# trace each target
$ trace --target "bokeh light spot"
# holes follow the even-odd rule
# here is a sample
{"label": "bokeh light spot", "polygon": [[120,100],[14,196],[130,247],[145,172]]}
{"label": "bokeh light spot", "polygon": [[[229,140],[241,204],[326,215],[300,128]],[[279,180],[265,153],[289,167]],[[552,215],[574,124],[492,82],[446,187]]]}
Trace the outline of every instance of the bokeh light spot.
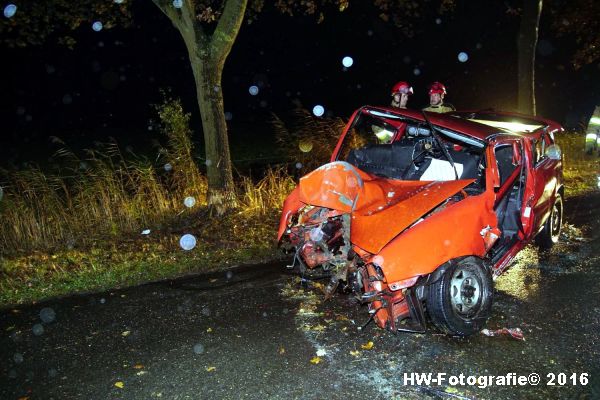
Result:
{"label": "bokeh light spot", "polygon": [[319,105],[315,105],[313,108],[313,114],[318,117],[320,117],[324,114],[325,110],[323,106]]}
{"label": "bokeh light spot", "polygon": [[196,237],[190,234],[186,234],[182,236],[180,240],[180,244],[181,248],[187,251],[192,250],[196,245]]}
{"label": "bokeh light spot", "polygon": [[466,62],[468,59],[469,58],[467,53],[465,52],[460,52],[458,55],[458,60],[461,62]]}
{"label": "bokeh light spot", "polygon": [[204,353],[204,349],[205,350],[203,345],[198,343],[194,345],[193,350],[195,354],[200,354]]}
{"label": "bokeh light spot", "polygon": [[259,92],[259,88],[255,85],[251,85],[249,89],[249,93],[253,96],[256,96]]}
{"label": "bokeh light spot", "polygon": [[32,331],[35,336],[39,336],[43,334],[44,332],[44,328],[42,324],[36,324],[32,326]]}
{"label": "bokeh light spot", "polygon": [[184,204],[187,208],[191,208],[196,204],[196,200],[194,197],[190,196],[189,196],[184,199]]}
{"label": "bokeh light spot", "polygon": [[307,153],[311,151],[313,147],[313,143],[310,140],[306,139],[302,139],[299,143],[299,148],[302,152]]}
{"label": "bokeh light spot", "polygon": [[54,321],[56,317],[56,313],[53,309],[49,307],[46,307],[41,309],[39,315],[42,322],[46,323],[50,323]]}
{"label": "bokeh light spot", "polygon": [[97,21],[93,23],[92,28],[94,31],[98,32],[102,30],[103,28],[103,24],[99,21]]}
{"label": "bokeh light spot", "polygon": [[344,67],[348,68],[352,66],[354,61],[352,57],[347,56],[342,59],[342,63]]}
{"label": "bokeh light spot", "polygon": [[4,16],[7,18],[12,18],[15,14],[17,10],[17,6],[13,4],[8,4],[4,9]]}

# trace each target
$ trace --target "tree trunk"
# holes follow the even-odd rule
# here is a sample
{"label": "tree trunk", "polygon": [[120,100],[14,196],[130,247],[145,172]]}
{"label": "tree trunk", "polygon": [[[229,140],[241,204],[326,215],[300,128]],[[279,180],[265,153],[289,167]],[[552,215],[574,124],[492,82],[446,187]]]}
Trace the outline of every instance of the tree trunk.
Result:
{"label": "tree trunk", "polygon": [[224,113],[224,104],[221,83],[223,68],[240,29],[247,5],[247,0],[225,0],[223,10],[216,27],[211,35],[205,32],[197,15],[195,0],[184,0],[179,8],[172,7],[171,0],[151,0],[173,23],[180,33],[186,45],[196,84],[197,99],[202,120],[205,145],[208,182],[207,200],[211,214],[221,215],[226,211],[237,206],[237,200],[233,181],[227,129]]}
{"label": "tree trunk", "polygon": [[237,202],[232,174],[232,165],[230,157],[227,126],[224,114],[224,105],[221,87],[221,81],[223,66],[207,57],[202,60],[199,56],[194,59],[190,59],[195,78],[197,98],[201,116],[204,135],[208,185],[207,201],[210,209],[218,215],[222,215],[226,210],[237,206]]}
{"label": "tree trunk", "polygon": [[538,38],[538,33],[540,17],[542,9],[543,0],[524,0],[523,11],[520,26],[518,41],[518,108],[520,112],[533,115],[536,115],[535,91],[535,55]]}

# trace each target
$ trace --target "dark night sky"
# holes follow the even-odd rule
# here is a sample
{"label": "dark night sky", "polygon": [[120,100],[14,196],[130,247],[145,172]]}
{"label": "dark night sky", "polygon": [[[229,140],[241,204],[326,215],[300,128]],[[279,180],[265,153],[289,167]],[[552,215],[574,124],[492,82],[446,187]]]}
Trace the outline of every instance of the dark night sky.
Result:
{"label": "dark night sky", "polygon": [[[422,32],[411,39],[406,38],[394,27],[381,21],[372,8],[352,6],[343,13],[330,13],[320,25],[311,17],[291,18],[267,12],[251,25],[245,24],[226,64],[223,82],[225,109],[233,115],[230,128],[232,142],[247,140],[263,129],[270,112],[284,113],[293,108],[292,99],[299,99],[307,109],[321,103],[330,115],[345,117],[362,104],[388,104],[390,87],[398,80],[409,80],[416,91],[408,106],[422,108],[427,101],[426,88],[431,81],[442,80],[448,87],[447,100],[460,109],[483,108],[513,109],[516,102],[516,35],[519,19],[507,14],[503,2],[464,2],[453,14],[437,16],[433,10],[417,25]],[[185,108],[193,113],[194,130],[200,130],[195,100],[195,89],[183,42],[168,20],[150,2],[137,2],[134,11],[134,26],[129,29],[116,29],[97,32],[86,26],[75,34],[79,44],[72,51],[52,44],[24,49],[3,49],[0,111],[4,127],[0,134],[0,165],[28,160],[44,159],[51,154],[48,137],[55,134],[75,146],[91,146],[93,141],[115,136],[120,143],[147,146],[157,134],[147,129],[155,113],[151,105],[161,100],[160,89],[170,88],[173,94],[183,99]],[[538,113],[572,126],[590,114],[595,104],[600,102],[600,69],[597,63],[576,72],[569,67],[570,41],[554,38],[542,17],[537,70]],[[352,56],[355,64],[345,71],[341,63],[343,56]],[[247,90],[254,83],[262,88],[257,96],[251,96]],[[462,50],[469,55],[467,63],[458,62],[457,56]]]}

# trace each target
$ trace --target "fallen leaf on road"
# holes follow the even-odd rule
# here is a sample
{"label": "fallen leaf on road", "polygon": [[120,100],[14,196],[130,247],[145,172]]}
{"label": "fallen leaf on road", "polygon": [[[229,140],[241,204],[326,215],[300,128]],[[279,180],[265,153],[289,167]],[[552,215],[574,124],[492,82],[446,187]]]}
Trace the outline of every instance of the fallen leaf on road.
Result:
{"label": "fallen leaf on road", "polygon": [[453,387],[446,387],[445,391],[446,393],[455,394],[459,393],[458,389],[457,389]]}
{"label": "fallen leaf on road", "polygon": [[284,347],[280,347],[279,352],[280,355],[283,355],[285,353],[285,349]]}
{"label": "fallen leaf on road", "polygon": [[118,388],[122,388],[124,387],[124,383],[122,381],[118,381],[113,385]]}
{"label": "fallen leaf on road", "polygon": [[140,371],[136,373],[137,376],[141,376],[148,373],[147,371]]}
{"label": "fallen leaf on road", "polygon": [[213,331],[211,327],[210,327],[205,331],[208,333],[212,332]]}
{"label": "fallen leaf on road", "polygon": [[356,350],[354,351],[350,351],[350,354],[355,357],[359,357],[360,355],[360,351]]}
{"label": "fallen leaf on road", "polygon": [[129,331],[125,331],[120,334],[124,337],[128,336],[131,332]]}
{"label": "fallen leaf on road", "polygon": [[216,367],[212,366],[208,367],[206,367],[206,371],[208,372],[212,372],[216,370]]}
{"label": "fallen leaf on road", "polygon": [[141,364],[136,364],[132,367],[135,369],[141,369],[145,367]]}
{"label": "fallen leaf on road", "polygon": [[361,348],[365,350],[369,350],[373,348],[374,347],[374,343],[371,341],[368,342],[368,343],[361,345]]}
{"label": "fallen leaf on road", "polygon": [[309,361],[314,364],[319,364],[321,362],[321,358],[317,356],[314,357]]}
{"label": "fallen leaf on road", "polygon": [[213,278],[212,280],[211,278],[209,282],[212,283],[216,282],[218,279],[217,278]]}
{"label": "fallen leaf on road", "polygon": [[316,354],[318,357],[325,356],[326,354],[326,350],[322,349],[318,349],[316,353]]}

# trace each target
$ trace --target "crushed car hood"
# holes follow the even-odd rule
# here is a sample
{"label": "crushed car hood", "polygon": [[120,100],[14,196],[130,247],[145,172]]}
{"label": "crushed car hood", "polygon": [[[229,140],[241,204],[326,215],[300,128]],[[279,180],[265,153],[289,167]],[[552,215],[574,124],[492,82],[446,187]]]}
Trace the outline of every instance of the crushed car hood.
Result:
{"label": "crushed car hood", "polygon": [[373,177],[346,162],[333,162],[323,166],[300,179],[298,199],[306,204],[337,210],[351,214],[351,243],[373,254],[377,253],[396,236],[448,198],[473,182],[475,180],[429,181],[404,181]]}

